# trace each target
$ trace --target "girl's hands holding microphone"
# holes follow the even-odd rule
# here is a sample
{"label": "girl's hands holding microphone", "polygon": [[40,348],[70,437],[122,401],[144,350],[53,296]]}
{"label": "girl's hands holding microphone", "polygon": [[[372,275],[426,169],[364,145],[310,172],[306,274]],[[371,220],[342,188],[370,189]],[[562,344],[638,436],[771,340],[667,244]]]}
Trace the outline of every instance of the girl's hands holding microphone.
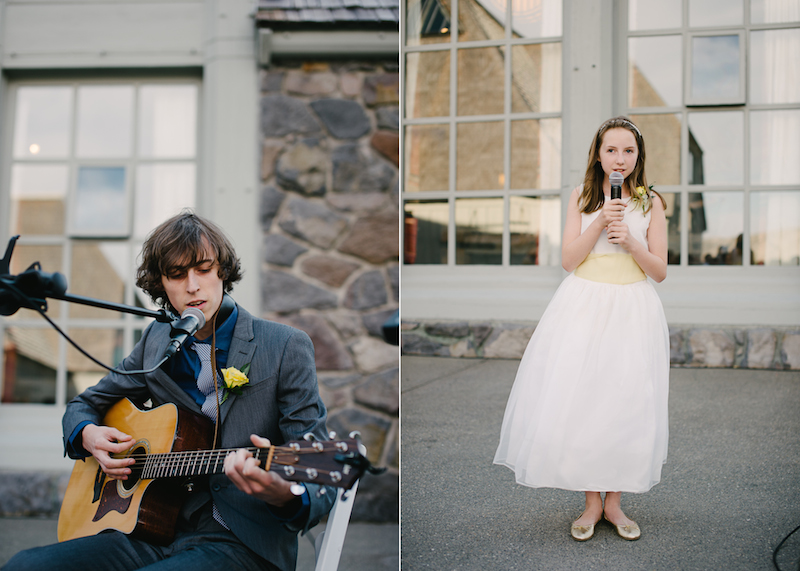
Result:
{"label": "girl's hands holding microphone", "polygon": [[616,198],[604,203],[602,210],[602,216],[606,223],[606,228],[609,242],[615,244],[621,245],[624,249],[629,250],[629,240],[628,225],[623,222],[624,211],[626,207],[622,200]]}

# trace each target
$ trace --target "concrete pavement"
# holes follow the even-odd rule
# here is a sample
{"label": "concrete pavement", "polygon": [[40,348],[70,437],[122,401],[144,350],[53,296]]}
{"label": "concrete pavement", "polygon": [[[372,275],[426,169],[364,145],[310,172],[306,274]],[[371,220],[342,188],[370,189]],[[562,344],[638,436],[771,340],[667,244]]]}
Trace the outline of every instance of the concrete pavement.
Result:
{"label": "concrete pavement", "polygon": [[[641,540],[626,543],[606,524],[600,524],[593,539],[578,544],[569,535],[569,525],[583,510],[583,493],[518,486],[510,469],[492,464],[505,405],[519,363],[515,360],[452,359],[437,357],[406,357],[402,358],[401,561],[402,570],[609,570],[773,570],[772,549],[800,523],[800,373],[725,369],[671,369],[669,458],[663,469],[661,483],[645,494],[623,494],[623,508],[642,528]],[[800,532],[789,540],[778,558],[782,569],[796,569],[800,558]]]}
{"label": "concrete pavement", "polygon": [[[397,571],[399,564],[399,525],[393,524],[351,523],[348,528],[339,568],[343,570],[362,571]],[[23,549],[56,542],[57,519],[0,518],[0,566],[9,560],[14,554]],[[315,562],[313,546],[306,537],[300,537],[297,571],[313,571]],[[324,523],[312,529],[311,533],[315,536],[324,528]]]}

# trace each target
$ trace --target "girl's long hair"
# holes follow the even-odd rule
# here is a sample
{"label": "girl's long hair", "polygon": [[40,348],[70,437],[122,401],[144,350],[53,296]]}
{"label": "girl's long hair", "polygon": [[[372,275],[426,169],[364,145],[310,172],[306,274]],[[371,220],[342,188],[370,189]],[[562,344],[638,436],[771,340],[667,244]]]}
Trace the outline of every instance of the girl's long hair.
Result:
{"label": "girl's long hair", "polygon": [[[643,213],[647,213],[652,206],[651,192],[660,199],[666,209],[666,204],[662,196],[654,190],[648,188],[645,172],[645,144],[641,133],[636,125],[628,118],[624,116],[618,116],[607,121],[600,126],[593,139],[589,150],[587,166],[582,191],[579,200],[580,211],[587,214],[600,209],[604,203],[603,183],[605,176],[599,158],[599,153],[605,133],[610,129],[619,128],[625,129],[632,133],[637,144],[638,150],[637,162],[631,175],[627,177],[625,183],[633,200],[637,202],[642,208]],[[645,192],[640,196],[635,189],[642,186]]]}

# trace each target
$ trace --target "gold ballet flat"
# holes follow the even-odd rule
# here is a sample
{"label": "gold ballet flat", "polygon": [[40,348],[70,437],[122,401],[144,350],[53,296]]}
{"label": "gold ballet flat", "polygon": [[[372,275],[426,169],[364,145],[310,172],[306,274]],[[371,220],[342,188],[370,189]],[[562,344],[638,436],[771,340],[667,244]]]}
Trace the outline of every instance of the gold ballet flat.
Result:
{"label": "gold ballet flat", "polygon": [[604,519],[614,526],[618,535],[622,538],[629,541],[638,540],[641,536],[641,532],[639,526],[634,522],[629,525],[617,525],[610,521],[604,514]]}
{"label": "gold ballet flat", "polygon": [[571,526],[571,537],[577,541],[587,541],[593,537],[596,524],[592,524],[587,526],[577,525],[574,522]]}

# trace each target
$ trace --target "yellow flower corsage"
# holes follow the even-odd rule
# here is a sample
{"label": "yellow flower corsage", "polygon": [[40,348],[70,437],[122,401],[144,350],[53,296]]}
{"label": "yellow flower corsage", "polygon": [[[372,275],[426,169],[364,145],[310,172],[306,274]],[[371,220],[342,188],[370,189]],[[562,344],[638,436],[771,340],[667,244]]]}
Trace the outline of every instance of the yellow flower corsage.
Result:
{"label": "yellow flower corsage", "polygon": [[[643,214],[647,212],[650,208],[650,204],[651,198],[650,193],[646,187],[642,186],[636,186],[635,189],[635,194],[631,197],[634,202],[642,208]],[[652,185],[650,185],[649,190],[653,189]]]}
{"label": "yellow flower corsage", "polygon": [[242,390],[250,382],[246,374],[249,372],[250,364],[248,363],[240,370],[234,367],[221,369],[225,385],[225,394],[222,401],[223,403],[231,393],[242,395]]}

